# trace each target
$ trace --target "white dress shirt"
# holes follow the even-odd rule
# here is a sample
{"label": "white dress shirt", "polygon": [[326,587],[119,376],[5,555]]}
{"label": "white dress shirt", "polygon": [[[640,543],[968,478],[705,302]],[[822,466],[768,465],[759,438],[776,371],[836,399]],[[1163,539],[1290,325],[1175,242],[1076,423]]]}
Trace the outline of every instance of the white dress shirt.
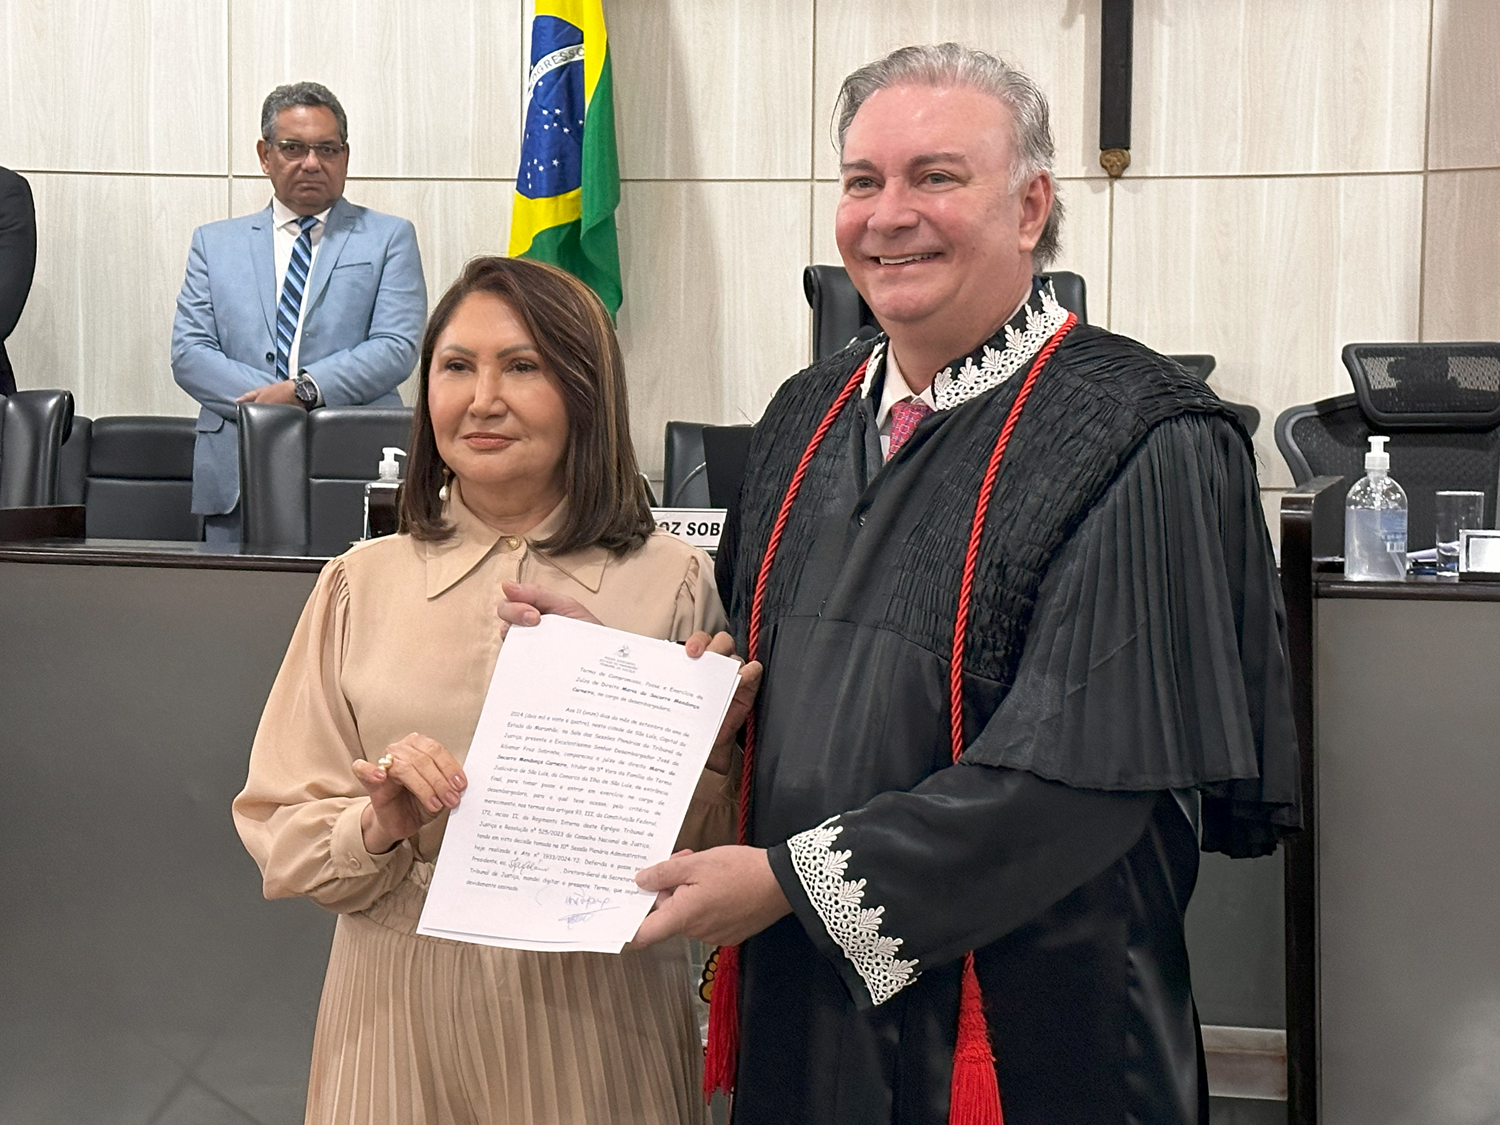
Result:
{"label": "white dress shirt", "polygon": [[[301,233],[298,216],[277,198],[273,197],[272,204],[274,233],[273,242],[275,269],[275,288],[273,294],[273,306],[278,306],[294,246]],[[295,334],[289,351],[288,370],[293,378],[299,370],[299,353],[308,296],[305,288],[302,305],[299,309]],[[310,262],[315,263],[328,214],[331,210],[331,206],[315,216],[318,221],[311,228],[312,257]],[[312,264],[309,268],[309,283],[312,275]]]}
{"label": "white dress shirt", "polygon": [[919,401],[936,411],[931,383],[923,392],[913,392],[902,373],[891,349],[887,347],[884,357],[886,370],[881,397],[875,419],[879,433],[882,455],[887,457],[889,453],[892,407],[898,402]]}
{"label": "white dress shirt", "polygon": [[[899,402],[920,401],[936,412],[932,383],[920,393],[915,392],[909,385],[896,360],[888,341],[883,351],[883,361],[886,367],[886,375],[883,381],[882,392],[875,419],[879,434],[883,457],[889,455],[891,421],[890,416],[892,406]],[[862,384],[861,393],[867,397],[874,379],[879,372],[878,366],[871,366]],[[1029,293],[1017,306],[1008,320],[1012,320],[1026,304],[1030,297]]]}

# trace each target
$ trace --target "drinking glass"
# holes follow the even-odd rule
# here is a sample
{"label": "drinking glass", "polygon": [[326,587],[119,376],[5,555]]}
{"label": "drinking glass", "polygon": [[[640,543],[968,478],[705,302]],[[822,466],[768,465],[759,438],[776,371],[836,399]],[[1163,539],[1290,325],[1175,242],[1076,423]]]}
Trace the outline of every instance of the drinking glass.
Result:
{"label": "drinking glass", "polygon": [[1477,529],[1483,527],[1484,493],[1479,491],[1437,491],[1435,495],[1437,570],[1439,574],[1457,574],[1458,567],[1459,531],[1466,529]]}

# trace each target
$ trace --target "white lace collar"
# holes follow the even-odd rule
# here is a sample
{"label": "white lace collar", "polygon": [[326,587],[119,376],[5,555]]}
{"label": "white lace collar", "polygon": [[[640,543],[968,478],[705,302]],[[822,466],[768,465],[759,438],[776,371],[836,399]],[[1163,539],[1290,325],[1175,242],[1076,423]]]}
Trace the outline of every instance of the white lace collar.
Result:
{"label": "white lace collar", "polygon": [[[1004,382],[1031,359],[1066,320],[1068,313],[1056,300],[1052,283],[1049,279],[1002,328],[1006,346],[997,350],[988,341],[963,360],[955,376],[953,364],[938,373],[931,388],[934,404],[938,410],[950,409]],[[885,359],[888,337],[881,333],[867,359],[861,394],[867,397]],[[1018,328],[1017,323],[1024,315],[1024,328]]]}
{"label": "white lace collar", "polygon": [[1039,308],[1028,302],[1024,308],[1025,329],[1018,329],[1013,320],[1004,326],[1005,347],[998,349],[987,343],[965,358],[957,374],[951,366],[938,373],[933,384],[934,400],[939,410],[953,408],[1005,382],[1035,356],[1066,320],[1068,312],[1058,304],[1050,280],[1037,292]]}

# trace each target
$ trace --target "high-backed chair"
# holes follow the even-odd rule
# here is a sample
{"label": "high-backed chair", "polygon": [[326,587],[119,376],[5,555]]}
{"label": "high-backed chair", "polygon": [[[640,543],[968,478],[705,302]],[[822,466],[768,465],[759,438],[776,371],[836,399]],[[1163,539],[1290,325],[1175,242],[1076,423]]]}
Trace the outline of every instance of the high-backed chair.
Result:
{"label": "high-backed chair", "polygon": [[709,506],[716,508],[729,508],[738,496],[743,480],[753,426],[740,424],[727,426],[703,426],[702,437],[708,486]]}
{"label": "high-backed chair", "polygon": [[408,447],[412,413],[405,408],[327,407],[309,413],[299,406],[250,404],[240,406],[239,421],[242,520],[242,542],[257,546],[301,546],[314,555],[338,555],[363,533],[363,485],[376,478],[383,446]]}
{"label": "high-backed chair", "polygon": [[61,449],[58,502],[85,504],[87,533],[90,537],[156,540],[202,540],[204,518],[191,512],[194,422],[190,417],[140,416],[114,416],[95,420],[75,416],[72,434]]}
{"label": "high-backed chair", "polygon": [[413,412],[407,408],[329,407],[311,411],[307,420],[308,540],[313,554],[340,554],[363,535],[363,486],[376,478],[384,446],[408,450]]}
{"label": "high-backed chair", "polygon": [[1341,475],[1345,491],[1364,473],[1363,460],[1372,434],[1387,434],[1392,476],[1408,494],[1408,545],[1412,550],[1431,547],[1434,537],[1434,492],[1441,489],[1461,489],[1485,492],[1485,525],[1494,527],[1500,484],[1500,343],[1434,343],[1426,344],[1349,344],[1342,356],[1356,392],[1287,409],[1276,420],[1275,439],[1297,485],[1321,475]]}
{"label": "high-backed chair", "polygon": [[710,506],[709,486],[702,434],[705,423],[678,421],[667,421],[665,431],[663,505],[667,507],[706,508]]}
{"label": "high-backed chair", "polygon": [[[871,335],[879,331],[873,314],[855,289],[844,267],[818,264],[806,267],[803,276],[804,294],[813,312],[814,360],[820,360],[841,350],[856,338]],[[1050,279],[1059,304],[1075,314],[1081,323],[1087,323],[1086,302],[1086,284],[1079,274],[1063,271],[1041,275]]]}
{"label": "high-backed chair", "polygon": [[1040,275],[1052,282],[1054,293],[1059,304],[1065,309],[1074,313],[1080,323],[1087,325],[1086,284],[1081,275],[1068,271],[1049,271]]}
{"label": "high-backed chair", "polygon": [[84,505],[87,485],[88,459],[92,433],[92,419],[75,413],[69,435],[60,448],[57,490],[57,504]]}
{"label": "high-backed chair", "polygon": [[0,398],[0,508],[35,507],[58,503],[59,466],[61,450],[71,431],[74,409],[73,395],[66,390],[26,390]]}
{"label": "high-backed chair", "polygon": [[307,493],[307,412],[301,405],[248,403],[238,406],[241,529],[241,543],[257,546],[306,547],[308,538]]}

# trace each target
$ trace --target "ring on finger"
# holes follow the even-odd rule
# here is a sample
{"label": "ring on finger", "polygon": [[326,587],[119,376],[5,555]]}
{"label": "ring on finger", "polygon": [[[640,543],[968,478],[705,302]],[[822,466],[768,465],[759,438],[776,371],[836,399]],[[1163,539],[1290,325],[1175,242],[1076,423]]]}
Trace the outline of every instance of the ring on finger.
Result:
{"label": "ring on finger", "polygon": [[377,767],[385,771],[389,771],[395,761],[394,754],[387,753],[380,758],[376,762]]}

